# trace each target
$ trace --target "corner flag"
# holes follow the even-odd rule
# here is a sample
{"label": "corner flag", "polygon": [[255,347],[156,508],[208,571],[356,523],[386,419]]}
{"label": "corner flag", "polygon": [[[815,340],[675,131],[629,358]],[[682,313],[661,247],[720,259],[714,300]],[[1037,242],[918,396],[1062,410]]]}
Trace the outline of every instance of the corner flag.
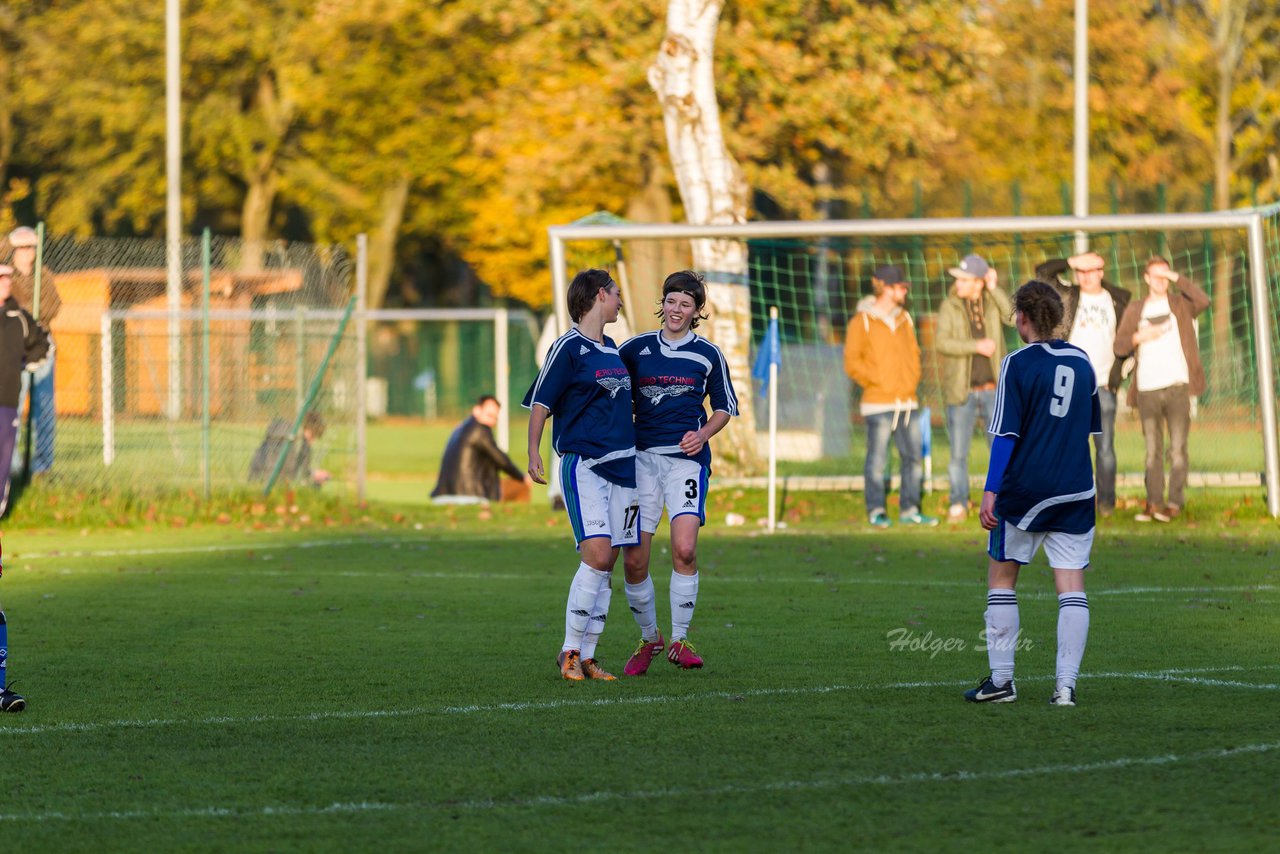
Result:
{"label": "corner flag", "polygon": [[781,366],[778,318],[775,311],[771,315],[765,336],[761,343],[752,370],[752,377],[762,382],[761,394],[767,393],[770,380],[770,366]]}

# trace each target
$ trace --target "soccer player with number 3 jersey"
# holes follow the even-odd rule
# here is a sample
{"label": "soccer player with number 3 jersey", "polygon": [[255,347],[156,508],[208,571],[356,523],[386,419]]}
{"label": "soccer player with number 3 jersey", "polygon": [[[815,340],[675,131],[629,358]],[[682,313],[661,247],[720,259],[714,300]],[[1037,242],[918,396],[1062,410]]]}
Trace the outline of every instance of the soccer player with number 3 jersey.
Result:
{"label": "soccer player with number 3 jersey", "polygon": [[1095,488],[1089,442],[1102,429],[1096,378],[1086,351],[1050,336],[1063,317],[1062,301],[1051,284],[1032,280],[1019,289],[1014,300],[1016,327],[1026,346],[1003,359],[989,431],[993,437],[989,470],[980,512],[981,523],[990,533],[987,607],[985,618],[990,675],[964,696],[970,702],[1013,702],[1018,698],[1013,678],[1015,653],[1019,640],[1019,617],[1015,587],[1020,567],[1030,562],[1042,546],[1053,571],[1059,606],[1056,684],[1049,703],[1058,706],[1076,705],[1076,683],[1089,629],[1089,605],[1084,589],[1084,569],[1088,567],[1095,530]]}
{"label": "soccer player with number 3 jersey", "polygon": [[619,288],[606,271],[595,269],[580,272],[569,285],[567,300],[569,313],[576,326],[556,340],[522,404],[531,411],[528,436],[529,474],[538,484],[547,482],[540,449],[546,418],[553,418],[553,446],[561,458],[560,474],[567,512],[581,558],[567,597],[565,639],[557,660],[564,679],[615,679],[594,658],[611,600],[611,574],[620,546],[638,544],[639,509],[636,498],[636,458],[630,377],[613,340],[603,334],[603,326],[617,319],[622,303]]}
{"label": "soccer player with number 3 jersey", "polygon": [[[703,278],[690,270],[670,274],[664,283],[659,316],[663,323],[658,330],[633,337],[621,347],[621,356],[632,377],[637,451],[636,473],[640,507],[640,543],[624,548],[625,589],[629,605],[643,636],[623,671],[628,675],[644,675],[654,656],[666,650],[668,660],[682,669],[701,668],[703,661],[686,637],[699,594],[696,549],[699,530],[705,522],[706,495],[711,459],[709,441],[739,410],[725,360],[718,347],[694,332],[707,299]],[[658,627],[655,591],[649,568],[652,539],[665,506],[669,520],[673,569],[670,586],[671,631],[669,648]],[[709,397],[713,413],[708,417],[702,401]]]}

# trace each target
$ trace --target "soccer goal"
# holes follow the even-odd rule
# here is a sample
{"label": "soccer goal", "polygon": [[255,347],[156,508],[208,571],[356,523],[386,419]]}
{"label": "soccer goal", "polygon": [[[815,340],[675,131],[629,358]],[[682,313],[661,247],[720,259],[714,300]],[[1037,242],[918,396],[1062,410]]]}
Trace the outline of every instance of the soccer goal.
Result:
{"label": "soccer goal", "polygon": [[[590,224],[553,226],[549,229],[553,300],[562,330],[569,326],[564,294],[573,271],[589,266],[616,268],[626,258],[632,296],[628,297],[629,324],[636,332],[655,327],[654,305],[636,304],[636,295],[653,294],[667,272],[691,264],[690,240],[741,240],[748,245],[748,271],[734,283],[715,286],[737,290],[739,299],[711,299],[716,306],[741,306],[742,352],[731,352],[723,341],[742,403],[759,409],[763,398],[749,393],[751,357],[764,332],[769,306],[778,307],[782,326],[782,353],[778,393],[779,449],[787,476],[847,476],[862,471],[861,431],[857,427],[857,390],[843,374],[842,351],[845,327],[860,300],[870,294],[870,271],[883,262],[901,265],[912,283],[910,308],[919,328],[923,362],[922,403],[932,408],[936,448],[945,448],[938,355],[933,347],[936,313],[952,282],[946,271],[971,251],[983,255],[999,272],[1001,287],[1012,289],[1031,277],[1041,262],[1076,254],[1082,241],[1107,260],[1106,280],[1141,296],[1145,291],[1142,275],[1148,257],[1159,254],[1211,295],[1212,307],[1198,318],[1198,337],[1209,386],[1197,402],[1191,434],[1192,485],[1274,485],[1280,478],[1273,355],[1280,343],[1271,318],[1280,300],[1280,205],[1270,207],[1194,214],[916,219],[749,223],[729,226],[672,224]],[[1117,421],[1117,455],[1122,485],[1140,485],[1143,466],[1142,436],[1136,414],[1122,408]],[[1280,517],[1280,490],[1266,489],[1270,515]],[[766,420],[746,418],[758,433]],[[1016,345],[1016,334],[1006,331],[1009,345]],[[716,324],[704,330],[714,341]],[[747,473],[759,474],[759,459]]]}

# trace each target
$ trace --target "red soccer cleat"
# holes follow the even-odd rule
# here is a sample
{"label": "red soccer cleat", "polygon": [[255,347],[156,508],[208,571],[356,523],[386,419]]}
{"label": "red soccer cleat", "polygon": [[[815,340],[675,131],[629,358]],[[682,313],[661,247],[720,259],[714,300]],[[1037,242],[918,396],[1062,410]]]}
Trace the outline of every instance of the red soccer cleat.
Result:
{"label": "red soccer cleat", "polygon": [[694,669],[703,667],[703,660],[696,652],[691,644],[685,639],[673,641],[667,653],[668,660],[682,669]]}
{"label": "red soccer cleat", "polygon": [[624,666],[624,674],[631,676],[645,675],[654,657],[663,651],[665,647],[665,642],[660,632],[658,639],[652,642],[641,639],[635,651]]}

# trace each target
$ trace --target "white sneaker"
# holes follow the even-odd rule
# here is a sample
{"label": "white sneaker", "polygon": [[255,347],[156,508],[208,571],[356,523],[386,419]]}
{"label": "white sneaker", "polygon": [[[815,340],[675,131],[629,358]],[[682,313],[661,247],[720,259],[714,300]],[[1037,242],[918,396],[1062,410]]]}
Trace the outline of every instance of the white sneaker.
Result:
{"label": "white sneaker", "polygon": [[967,509],[964,504],[956,503],[950,506],[948,513],[948,522],[954,522],[963,521],[967,516]]}
{"label": "white sneaker", "polygon": [[1057,687],[1049,700],[1049,704],[1055,706],[1069,706],[1074,707],[1076,704],[1076,695],[1074,687]]}

